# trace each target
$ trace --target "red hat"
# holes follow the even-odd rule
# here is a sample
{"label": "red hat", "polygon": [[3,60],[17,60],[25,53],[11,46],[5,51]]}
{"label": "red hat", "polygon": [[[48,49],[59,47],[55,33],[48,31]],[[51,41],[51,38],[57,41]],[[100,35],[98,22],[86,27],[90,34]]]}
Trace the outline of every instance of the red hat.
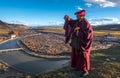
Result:
{"label": "red hat", "polygon": [[86,11],[84,10],[82,10],[77,12],[76,11],[75,15],[85,15],[86,13]]}

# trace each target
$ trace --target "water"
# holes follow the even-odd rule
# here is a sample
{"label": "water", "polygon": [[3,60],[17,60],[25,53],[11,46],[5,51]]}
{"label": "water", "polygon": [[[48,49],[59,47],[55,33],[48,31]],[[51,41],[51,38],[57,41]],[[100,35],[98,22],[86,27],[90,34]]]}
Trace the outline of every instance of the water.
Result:
{"label": "water", "polygon": [[20,47],[17,45],[17,40],[21,39],[19,38],[18,38],[14,40],[11,40],[7,42],[0,44],[0,50],[5,49],[9,49],[16,48]]}
{"label": "water", "polygon": [[[37,74],[51,71],[61,68],[68,65],[69,59],[46,59],[34,57],[25,53],[26,52],[20,51],[11,51],[13,52],[9,52],[1,53],[0,56],[0,60],[1,60],[5,62],[11,66],[12,67],[22,72],[26,73],[30,73]],[[0,44],[0,48],[1,50],[4,49],[18,48],[18,46],[16,42],[18,39],[14,39],[16,40],[9,41],[2,44]]]}
{"label": "water", "polygon": [[60,60],[62,59],[46,59],[33,57],[21,51],[11,51],[13,52],[8,53],[10,52],[6,53],[4,53],[0,54],[0,59],[5,62],[19,70],[21,70],[23,72],[29,73],[27,72],[34,73],[42,73],[54,70],[60,68],[61,68],[67,65],[68,64],[68,60],[66,59],[62,60],[64,59]]}

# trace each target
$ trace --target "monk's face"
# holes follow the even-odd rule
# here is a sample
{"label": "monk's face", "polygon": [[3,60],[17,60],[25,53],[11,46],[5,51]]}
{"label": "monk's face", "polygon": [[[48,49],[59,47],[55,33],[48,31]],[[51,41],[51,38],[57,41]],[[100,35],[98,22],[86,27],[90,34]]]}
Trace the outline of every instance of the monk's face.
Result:
{"label": "monk's face", "polygon": [[84,18],[84,15],[76,15],[77,19],[80,20]]}

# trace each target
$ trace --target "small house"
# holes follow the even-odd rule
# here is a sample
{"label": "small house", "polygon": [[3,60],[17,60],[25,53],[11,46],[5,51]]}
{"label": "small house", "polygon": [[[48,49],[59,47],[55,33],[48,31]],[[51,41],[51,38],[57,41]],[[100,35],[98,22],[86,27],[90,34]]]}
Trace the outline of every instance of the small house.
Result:
{"label": "small house", "polygon": [[8,37],[12,39],[17,37],[18,36],[18,32],[12,31],[11,30],[8,34]]}

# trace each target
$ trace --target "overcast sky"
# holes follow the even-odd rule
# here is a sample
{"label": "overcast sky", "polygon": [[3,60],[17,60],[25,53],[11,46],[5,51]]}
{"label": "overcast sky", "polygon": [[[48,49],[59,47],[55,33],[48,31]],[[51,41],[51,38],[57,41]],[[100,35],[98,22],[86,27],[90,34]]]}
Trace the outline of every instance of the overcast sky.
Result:
{"label": "overcast sky", "polygon": [[85,9],[87,13],[86,15],[86,19],[88,19],[88,20],[92,25],[109,24],[115,23],[120,24],[120,0],[0,0],[0,20],[10,23],[14,23],[23,24],[30,26],[43,25],[60,25],[64,23],[64,22],[63,18],[66,14],[70,16],[71,18],[76,19],[76,16],[73,14],[77,11],[82,10],[80,9]]}

